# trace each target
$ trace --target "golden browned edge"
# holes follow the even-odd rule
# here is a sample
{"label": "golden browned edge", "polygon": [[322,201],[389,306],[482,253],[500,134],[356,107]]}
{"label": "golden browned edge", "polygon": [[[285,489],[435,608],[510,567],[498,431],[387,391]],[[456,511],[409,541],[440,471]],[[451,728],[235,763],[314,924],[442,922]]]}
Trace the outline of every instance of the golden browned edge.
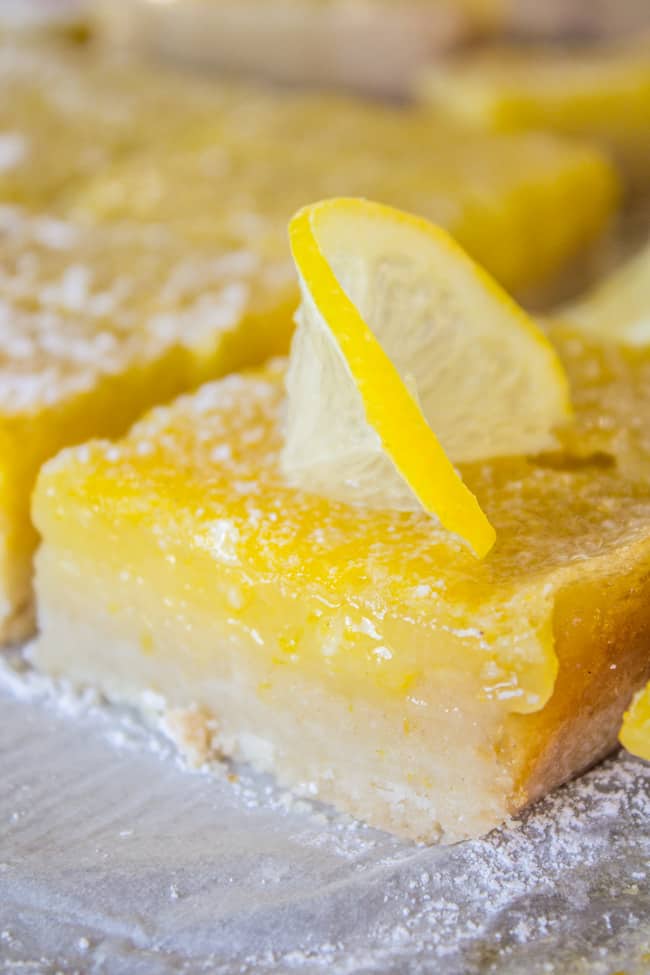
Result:
{"label": "golden browned edge", "polygon": [[541,711],[527,715],[513,715],[507,720],[500,750],[503,759],[518,768],[511,805],[512,812],[516,812],[582,772],[609,754],[616,746],[622,715],[633,695],[650,677],[650,562],[646,558],[643,570],[612,572],[606,578],[572,583],[558,593],[554,614],[554,626],[559,668],[553,696]]}

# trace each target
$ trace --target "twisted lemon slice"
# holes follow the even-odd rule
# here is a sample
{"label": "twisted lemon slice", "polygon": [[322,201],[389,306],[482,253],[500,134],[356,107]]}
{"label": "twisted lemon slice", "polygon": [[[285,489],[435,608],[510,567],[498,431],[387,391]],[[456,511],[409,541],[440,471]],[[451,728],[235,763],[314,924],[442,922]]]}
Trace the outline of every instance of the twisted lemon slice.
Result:
{"label": "twisted lemon slice", "polygon": [[303,294],[287,377],[288,407],[283,469],[293,484],[315,492],[376,507],[421,508],[438,518],[444,527],[465,539],[480,558],[495,542],[494,530],[453,464],[498,456],[536,453],[554,445],[553,430],[568,419],[570,407],[566,377],[553,347],[525,313],[468,257],[446,232],[414,216],[368,201],[342,198],[318,203],[301,210],[290,223],[290,240]]}

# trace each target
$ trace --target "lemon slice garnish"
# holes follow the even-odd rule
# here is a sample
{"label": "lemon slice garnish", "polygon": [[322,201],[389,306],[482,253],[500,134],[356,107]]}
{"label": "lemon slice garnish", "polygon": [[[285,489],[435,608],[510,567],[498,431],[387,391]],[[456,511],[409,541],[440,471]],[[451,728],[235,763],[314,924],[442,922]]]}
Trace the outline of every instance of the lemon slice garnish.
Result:
{"label": "lemon slice garnish", "polygon": [[631,346],[644,347],[650,345],[650,244],[643,250],[614,272],[584,298],[566,308],[559,317],[578,326],[587,334],[600,341],[618,343]]}
{"label": "lemon slice garnish", "polygon": [[621,744],[631,753],[650,761],[650,684],[636,695],[624,716],[623,723],[619,736]]}
{"label": "lemon slice garnish", "polygon": [[331,497],[372,506],[424,511],[438,518],[443,527],[464,539],[481,558],[494,544],[495,531],[453,464],[504,455],[535,453],[555,445],[553,429],[570,415],[567,381],[558,358],[545,336],[510,298],[462,250],[447,233],[422,219],[361,199],[336,199],[310,205],[297,213],[290,223],[290,240],[302,294],[287,376],[288,407],[282,467],[291,483]]}

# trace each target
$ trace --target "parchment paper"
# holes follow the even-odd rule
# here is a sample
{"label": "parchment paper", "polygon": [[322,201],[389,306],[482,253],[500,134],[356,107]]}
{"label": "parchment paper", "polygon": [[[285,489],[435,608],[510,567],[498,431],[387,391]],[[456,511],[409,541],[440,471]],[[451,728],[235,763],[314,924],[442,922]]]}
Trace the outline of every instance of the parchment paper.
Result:
{"label": "parchment paper", "polygon": [[417,847],[279,791],[270,780],[226,765],[195,773],[182,769],[169,742],[125,713],[97,701],[54,692],[48,683],[28,673],[15,674],[13,662],[0,665],[0,971],[11,973],[106,973],[124,975],[288,973],[434,973],[438,975],[542,973],[606,975],[650,972],[650,765],[620,754],[544,801],[526,816],[480,841],[444,848]]}

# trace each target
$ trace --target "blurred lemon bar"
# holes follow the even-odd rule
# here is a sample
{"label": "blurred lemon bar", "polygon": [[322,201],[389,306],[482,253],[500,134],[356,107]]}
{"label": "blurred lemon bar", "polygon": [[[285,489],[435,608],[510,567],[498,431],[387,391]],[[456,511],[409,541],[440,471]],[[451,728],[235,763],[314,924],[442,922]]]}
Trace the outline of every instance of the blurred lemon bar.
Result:
{"label": "blurred lemon bar", "polygon": [[25,203],[35,207],[45,205],[68,182],[103,163],[111,150],[115,151],[120,135],[115,129],[106,99],[102,105],[98,92],[86,98],[84,87],[78,85],[77,71],[66,69],[64,58],[44,47],[5,41],[0,46],[0,199],[6,202]]}
{"label": "blurred lemon bar", "polygon": [[[35,494],[33,516],[44,541],[36,560],[40,634],[33,654],[37,667],[142,707],[157,694],[170,730],[197,763],[222,751],[274,772],[282,782],[378,826],[416,839],[452,841],[481,834],[611,750],[629,697],[650,675],[650,488],[618,470],[616,457],[598,452],[577,456],[558,445],[538,454],[478,459],[485,445],[467,446],[482,415],[464,368],[472,363],[485,408],[484,440],[494,443],[494,396],[507,409],[511,371],[501,358],[503,328],[520,346],[534,381],[537,357],[550,348],[501,293],[439,236],[412,221],[384,238],[395,245],[378,260],[378,233],[324,226],[316,252],[300,226],[294,232],[304,298],[290,362],[288,431],[284,362],[278,361],[259,372],[232,376],[152,412],[117,443],[98,441],[64,452],[42,469]],[[393,485],[396,469],[413,491],[417,479],[404,460],[404,445],[381,425],[391,414],[373,393],[374,362],[400,418],[430,408],[425,376],[403,374],[403,387],[375,343],[393,347],[396,363],[445,354],[445,368],[453,369],[461,402],[452,429],[463,433],[468,459],[454,464],[465,491],[454,510],[476,512],[472,495],[497,536],[474,551],[465,542],[470,525],[451,531],[421,506],[404,505],[393,494],[353,501],[357,484],[340,469],[348,499],[292,481],[287,475],[287,435],[325,388],[340,394],[321,403],[338,432],[353,427],[361,459],[378,449],[393,462],[373,479]],[[396,245],[403,233],[424,233],[441,257],[439,276],[421,275],[422,248]],[[338,450],[321,423],[317,442],[301,445],[312,462]],[[569,368],[576,420],[580,424],[582,372]],[[449,327],[457,324],[458,342],[429,343],[432,329]],[[349,371],[335,386],[323,382],[342,353]],[[549,360],[545,382],[563,390],[558,365]],[[525,390],[522,421],[511,408],[513,430],[527,436]],[[435,482],[430,485],[438,501],[456,482]],[[606,403],[611,379],[602,373],[597,384]],[[463,452],[439,429],[453,460]],[[431,438],[408,419],[409,437]],[[378,441],[364,435],[363,422],[372,422]],[[330,253],[334,277],[320,265]],[[444,402],[431,422],[443,424]],[[468,333],[460,326],[478,316]],[[553,416],[549,398],[540,409]],[[403,328],[400,307],[410,309]],[[334,346],[323,343],[330,327]]]}
{"label": "blurred lemon bar", "polygon": [[271,261],[262,268],[256,255],[242,250],[199,251],[175,240],[164,228],[120,227],[85,229],[66,221],[0,206],[0,324],[2,351],[0,358],[0,438],[2,445],[0,487],[0,633],[2,640],[21,637],[29,630],[31,609],[31,559],[37,538],[29,517],[29,498],[39,466],[62,447],[98,434],[112,436],[123,432],[145,409],[217,375],[285,349],[289,339],[294,287]]}
{"label": "blurred lemon bar", "polygon": [[153,152],[159,143],[176,139],[188,128],[211,118],[224,97],[219,88],[195,79],[157,72],[129,60],[113,58],[92,48],[88,51],[60,44],[28,42],[11,37],[0,42],[0,199],[38,209],[60,206],[67,190],[135,148],[146,144]]}
{"label": "blurred lemon bar", "polygon": [[419,92],[423,101],[457,121],[492,131],[544,129],[598,141],[610,149],[636,182],[644,182],[647,188],[650,166],[650,43],[633,45],[560,50],[551,48],[499,48],[453,60],[444,65],[433,66],[423,74],[419,84]]}
{"label": "blurred lemon bar", "polygon": [[333,195],[368,195],[441,222],[510,289],[539,285],[576,258],[602,231],[617,202],[618,186],[612,167],[598,151],[543,134],[474,135],[432,122],[428,113],[347,98],[286,92],[189,79],[181,74],[121,62],[95,51],[63,54],[48,47],[41,64],[39,49],[0,51],[0,199],[93,222],[130,220],[167,225],[190,240],[217,246],[250,247],[274,259],[281,253],[288,259],[286,223],[292,213],[307,201]]}
{"label": "blurred lemon bar", "polygon": [[574,259],[601,233],[618,200],[618,184],[612,168],[599,152],[543,134],[481,136],[431,124],[426,114],[319,96],[268,96],[260,93],[246,105],[224,113],[212,132],[202,127],[191,147],[132,154],[83,184],[67,201],[72,213],[86,221],[133,220],[168,225],[192,241],[208,242],[225,232],[240,241],[255,237],[269,253],[286,252],[286,223],[292,212],[309,200],[336,195],[373,197],[441,223],[508,288],[520,290],[541,284]]}

